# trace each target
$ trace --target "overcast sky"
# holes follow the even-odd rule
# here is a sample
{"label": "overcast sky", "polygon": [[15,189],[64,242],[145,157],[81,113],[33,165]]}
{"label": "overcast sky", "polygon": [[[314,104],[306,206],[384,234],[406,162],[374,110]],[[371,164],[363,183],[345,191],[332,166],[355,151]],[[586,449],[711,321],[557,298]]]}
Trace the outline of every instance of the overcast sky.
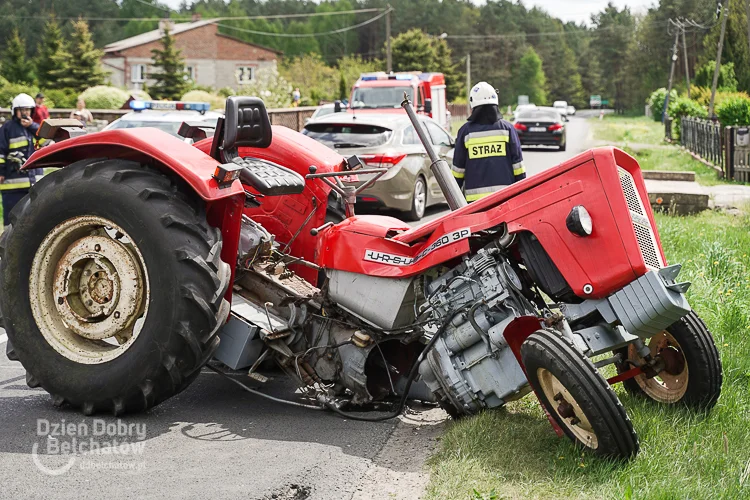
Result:
{"label": "overcast sky", "polygon": [[[565,21],[585,22],[589,24],[591,15],[604,9],[609,0],[523,0],[524,4],[528,6],[537,6],[547,11],[552,15]],[[629,6],[633,12],[645,12],[648,7],[656,2],[656,0],[610,0],[617,6],[621,8],[625,6]],[[178,8],[182,0],[160,0],[173,8]],[[477,3],[483,3],[482,0],[473,0]]]}

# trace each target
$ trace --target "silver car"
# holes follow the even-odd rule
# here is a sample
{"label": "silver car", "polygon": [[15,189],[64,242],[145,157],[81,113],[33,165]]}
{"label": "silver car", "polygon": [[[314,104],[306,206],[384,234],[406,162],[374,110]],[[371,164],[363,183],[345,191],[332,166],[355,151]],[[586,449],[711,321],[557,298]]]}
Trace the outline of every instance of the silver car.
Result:
{"label": "silver car", "polygon": [[[402,110],[386,113],[366,112],[362,113],[342,112],[329,115],[309,122],[302,133],[334,149],[345,156],[357,155],[371,168],[385,167],[389,169],[374,185],[363,192],[358,198],[357,203],[370,208],[388,208],[402,211],[407,220],[420,220],[424,215],[426,207],[446,201],[430,168],[430,162],[409,119]],[[452,164],[454,140],[437,122],[426,116],[419,117],[436,153]],[[347,183],[359,186],[370,178],[363,175],[352,175]]]}

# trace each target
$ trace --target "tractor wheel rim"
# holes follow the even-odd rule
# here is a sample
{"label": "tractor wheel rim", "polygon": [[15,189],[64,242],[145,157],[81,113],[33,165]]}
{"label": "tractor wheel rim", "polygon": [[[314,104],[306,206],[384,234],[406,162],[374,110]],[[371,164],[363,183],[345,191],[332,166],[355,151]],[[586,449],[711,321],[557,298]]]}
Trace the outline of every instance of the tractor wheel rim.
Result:
{"label": "tractor wheel rim", "polygon": [[415,185],[414,202],[415,209],[418,215],[423,215],[425,210],[426,202],[426,192],[424,184],[421,180],[417,180]]}
{"label": "tractor wheel rim", "polygon": [[[635,379],[640,388],[650,397],[656,401],[667,404],[674,403],[680,401],[687,391],[689,376],[688,368],[683,351],[679,343],[668,331],[664,330],[650,338],[648,346],[653,357],[657,356],[665,350],[670,350],[671,357],[681,357],[683,361],[681,369],[672,369],[670,374],[666,369],[661,371],[656,377],[649,378],[644,374],[637,375]],[[636,348],[632,343],[629,347],[629,359],[644,362],[643,358],[638,355]]]}
{"label": "tractor wheel rim", "polygon": [[33,316],[40,331],[50,346],[70,360],[85,364],[104,363],[117,357],[131,347],[139,335],[147,314],[149,298],[149,285],[145,262],[137,246],[124,230],[110,220],[96,216],[79,216],[64,221],[49,232],[35,253],[29,279],[30,302]]}
{"label": "tractor wheel rim", "polygon": [[564,426],[575,436],[580,443],[589,448],[598,449],[598,438],[588,419],[579,404],[567,389],[554,374],[545,368],[538,368],[537,375],[540,385],[550,406],[550,411],[555,413]]}

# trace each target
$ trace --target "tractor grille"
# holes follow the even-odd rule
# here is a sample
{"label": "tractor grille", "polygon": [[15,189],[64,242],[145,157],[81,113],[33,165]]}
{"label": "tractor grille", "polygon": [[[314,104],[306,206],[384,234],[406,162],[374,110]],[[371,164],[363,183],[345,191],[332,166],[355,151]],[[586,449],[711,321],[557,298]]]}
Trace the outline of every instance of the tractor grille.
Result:
{"label": "tractor grille", "polygon": [[625,196],[630,213],[634,231],[644,261],[647,266],[655,269],[659,269],[663,266],[653,230],[645,210],[643,203],[631,174],[623,168],[618,167],[618,172],[623,192]]}

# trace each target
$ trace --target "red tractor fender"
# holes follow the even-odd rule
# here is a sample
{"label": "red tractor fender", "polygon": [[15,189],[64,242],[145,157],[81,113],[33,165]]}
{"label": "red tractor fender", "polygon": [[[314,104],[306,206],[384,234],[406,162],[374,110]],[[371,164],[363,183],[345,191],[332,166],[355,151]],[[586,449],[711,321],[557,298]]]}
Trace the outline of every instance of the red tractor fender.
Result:
{"label": "red tractor fender", "polygon": [[160,130],[153,128],[135,128],[111,130],[82,136],[50,145],[35,152],[22,168],[29,169],[48,167],[63,167],[80,160],[94,158],[111,158],[128,159],[150,164],[161,170],[173,173],[183,179],[203,200],[210,202],[244,194],[241,184],[236,182],[226,189],[220,189],[213,177],[218,162],[202,151]]}

